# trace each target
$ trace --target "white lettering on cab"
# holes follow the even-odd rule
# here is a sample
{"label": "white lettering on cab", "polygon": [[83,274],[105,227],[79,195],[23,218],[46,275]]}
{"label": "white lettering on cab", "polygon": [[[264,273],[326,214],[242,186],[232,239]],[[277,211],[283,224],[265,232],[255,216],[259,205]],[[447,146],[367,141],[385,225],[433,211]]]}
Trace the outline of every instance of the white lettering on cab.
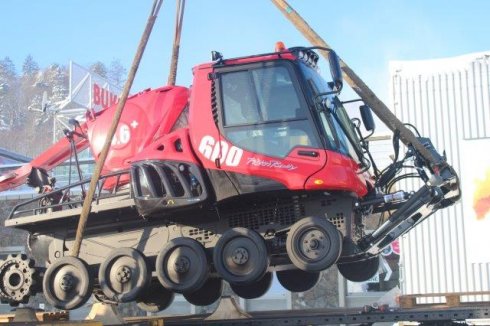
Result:
{"label": "white lettering on cab", "polygon": [[225,165],[234,167],[239,165],[243,154],[243,150],[235,146],[231,146],[226,142],[222,140],[216,141],[212,136],[206,135],[201,140],[199,147],[199,152],[210,161],[214,162],[220,157],[220,164],[225,164]]}

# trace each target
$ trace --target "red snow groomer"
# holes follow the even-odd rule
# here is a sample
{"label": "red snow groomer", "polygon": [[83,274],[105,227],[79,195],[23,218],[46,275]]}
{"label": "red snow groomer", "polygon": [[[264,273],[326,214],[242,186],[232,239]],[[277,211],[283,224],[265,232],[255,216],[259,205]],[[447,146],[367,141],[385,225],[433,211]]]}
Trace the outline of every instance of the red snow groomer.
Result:
{"label": "red snow groomer", "polygon": [[[35,256],[46,258],[46,267],[34,266],[34,260],[24,255],[10,256],[0,264],[0,297],[12,303],[26,301],[34,292],[42,291],[49,302],[59,309],[73,309],[83,305],[93,292],[101,301],[116,302],[138,301],[143,310],[155,311],[167,308],[175,293],[181,293],[194,305],[209,305],[220,297],[224,279],[241,298],[256,298],[268,291],[274,271],[280,283],[289,291],[306,291],[316,284],[320,272],[336,264],[344,277],[353,281],[365,281],[377,273],[381,250],[437,210],[453,204],[459,197],[459,183],[456,175],[427,138],[419,138],[438,161],[435,165],[426,161],[409,145],[405,154],[399,154],[398,135],[394,135],[394,161],[383,171],[378,170],[367,145],[375,126],[369,107],[361,105],[362,121],[350,118],[338,96],[342,87],[338,57],[330,50],[331,81],[325,81],[318,72],[315,48],[296,47],[271,53],[224,60],[218,52],[213,52],[213,62],[194,67],[193,88],[167,87],[144,91],[128,99],[100,179],[78,259],[69,255],[73,242],[88,179],[57,188],[48,172],[67,159],[79,170],[77,152],[89,147],[96,161],[101,150],[116,107],[88,115],[85,123],[73,122],[73,129],[65,132],[65,137],[27,165],[0,178],[0,190],[6,190],[26,183],[40,192],[38,197],[16,206],[6,220],[5,226],[29,231],[29,246]],[[392,186],[405,176],[399,173],[411,165],[424,183],[419,190],[391,192]],[[380,225],[374,230],[366,230],[365,224]],[[370,134],[365,137],[361,131],[361,123]]]}

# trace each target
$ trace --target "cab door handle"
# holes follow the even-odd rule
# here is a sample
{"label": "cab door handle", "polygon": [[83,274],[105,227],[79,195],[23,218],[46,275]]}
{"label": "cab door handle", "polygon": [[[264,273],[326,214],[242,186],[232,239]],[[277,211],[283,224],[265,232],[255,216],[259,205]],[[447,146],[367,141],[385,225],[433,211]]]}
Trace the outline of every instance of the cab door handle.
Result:
{"label": "cab door handle", "polygon": [[319,157],[319,152],[315,151],[304,150],[300,150],[296,153],[301,156],[315,157]]}

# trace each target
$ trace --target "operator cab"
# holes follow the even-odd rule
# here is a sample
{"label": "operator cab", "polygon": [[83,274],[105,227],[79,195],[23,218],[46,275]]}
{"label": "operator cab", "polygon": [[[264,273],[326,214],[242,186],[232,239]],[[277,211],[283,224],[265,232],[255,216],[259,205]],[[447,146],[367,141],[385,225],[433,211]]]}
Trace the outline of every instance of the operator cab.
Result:
{"label": "operator cab", "polygon": [[[370,167],[369,161],[363,157],[363,141],[359,128],[360,122],[356,125],[349,117],[337,95],[342,87],[342,77],[338,58],[334,51],[329,51],[329,60],[332,82],[326,82],[319,74],[317,64],[319,58],[312,48],[297,47],[289,49],[284,48],[275,53],[235,59],[223,60],[222,56],[214,54],[213,58],[217,60],[213,70],[216,76],[217,102],[219,106],[217,112],[220,134],[235,146],[245,151],[275,159],[288,161],[293,157],[298,156],[321,157],[320,151],[334,152],[352,161],[354,164],[346,164],[354,175]],[[324,162],[317,162],[317,168],[321,170],[326,163],[326,157]],[[372,117],[368,108],[363,116]]]}

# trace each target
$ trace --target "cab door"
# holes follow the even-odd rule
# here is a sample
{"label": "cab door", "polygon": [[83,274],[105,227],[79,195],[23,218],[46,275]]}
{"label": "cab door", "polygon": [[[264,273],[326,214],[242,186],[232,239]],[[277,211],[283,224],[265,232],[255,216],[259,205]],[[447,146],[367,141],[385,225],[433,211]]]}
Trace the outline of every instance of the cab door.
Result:
{"label": "cab door", "polygon": [[326,162],[326,153],[321,144],[318,133],[297,80],[293,64],[286,60],[275,60],[268,62],[254,63],[215,69],[212,91],[216,93],[216,110],[214,110],[217,133],[202,134],[198,136],[198,155],[214,180],[219,180],[216,175],[231,180],[238,194],[279,189],[303,190],[307,179],[312,175],[323,168]]}

